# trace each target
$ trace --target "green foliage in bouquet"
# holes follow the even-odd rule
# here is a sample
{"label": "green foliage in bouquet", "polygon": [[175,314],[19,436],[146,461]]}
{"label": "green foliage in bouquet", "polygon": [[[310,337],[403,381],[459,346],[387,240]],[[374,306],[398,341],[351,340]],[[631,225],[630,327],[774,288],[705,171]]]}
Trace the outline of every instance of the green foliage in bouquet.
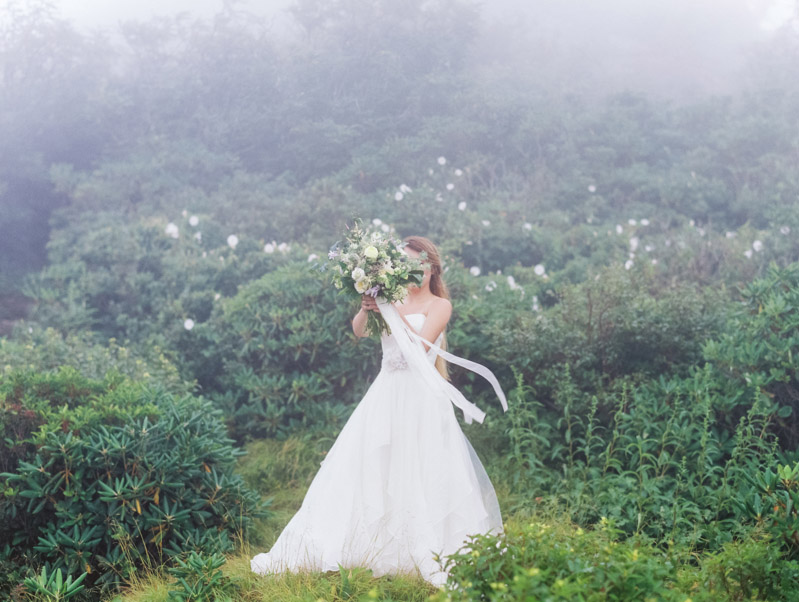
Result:
{"label": "green foliage in bouquet", "polygon": [[307,262],[299,262],[276,270],[244,286],[236,296],[226,301],[208,325],[209,336],[215,339],[206,352],[210,361],[218,362],[219,377],[205,386],[213,391],[215,399],[224,408],[234,435],[238,437],[275,435],[302,426],[335,432],[349,416],[352,403],[360,398],[369,382],[369,376],[376,373],[379,357],[374,341],[364,341],[357,345],[351,327],[351,320],[355,311],[351,303],[342,299],[324,274],[309,268]]}
{"label": "green foliage in bouquet", "polygon": [[164,564],[191,551],[222,552],[232,549],[235,539],[245,537],[254,517],[265,516],[265,506],[232,470],[241,452],[232,446],[219,411],[207,400],[187,395],[180,397],[117,377],[102,382],[86,379],[66,367],[55,374],[14,372],[0,380],[0,426],[3,431],[0,457],[15,460],[5,463],[0,501],[0,538],[11,543],[1,559],[7,563],[21,562],[24,549],[34,562],[72,574],[88,572],[85,584],[106,590],[117,589],[136,569]]}
{"label": "green foliage in bouquet", "polygon": [[[370,233],[364,229],[360,220],[356,220],[345,236],[344,242],[339,241],[330,249],[329,258],[334,266],[332,273],[333,284],[345,294],[358,300],[364,295],[379,298],[389,303],[401,302],[407,297],[409,284],[421,285],[424,275],[422,262],[427,258],[425,253],[418,260],[402,252],[403,242],[376,230]],[[390,332],[388,326],[379,312],[367,312],[367,329],[370,334],[377,335]]]}

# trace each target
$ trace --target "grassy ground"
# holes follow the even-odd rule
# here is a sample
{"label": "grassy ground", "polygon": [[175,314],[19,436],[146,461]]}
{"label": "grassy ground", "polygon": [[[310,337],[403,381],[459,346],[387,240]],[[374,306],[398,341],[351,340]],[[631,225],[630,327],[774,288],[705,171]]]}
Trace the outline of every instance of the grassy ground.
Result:
{"label": "grassy ground", "polygon": [[[356,569],[325,573],[284,574],[264,576],[252,573],[249,560],[256,554],[269,549],[287,522],[299,508],[308,486],[330,442],[303,438],[294,438],[282,442],[273,440],[257,441],[247,445],[248,455],[240,459],[239,471],[248,483],[271,497],[273,515],[267,519],[258,521],[248,541],[240,543],[235,553],[229,554],[221,568],[223,575],[232,582],[230,598],[216,597],[233,602],[280,602],[359,601],[409,602],[450,599],[446,595],[438,596],[435,588],[416,575],[402,575],[374,578],[368,570]],[[611,562],[620,565],[631,562],[628,556],[665,558],[673,568],[663,585],[667,590],[669,600],[705,602],[765,601],[783,599],[765,593],[764,584],[775,583],[778,556],[767,538],[758,537],[746,542],[732,542],[716,553],[702,553],[697,550],[669,548],[666,553],[653,542],[639,539],[618,543],[619,554]],[[532,507],[504,515],[508,533],[529,530],[531,525],[555,534],[553,548],[572,550],[576,557],[587,548],[587,542],[603,537],[599,530],[585,531],[575,524],[553,500],[544,499]],[[173,577],[159,570],[137,575],[121,595],[112,598],[113,602],[168,602],[170,589],[179,589]],[[508,484],[497,478],[495,484],[502,509],[520,507]],[[606,600],[599,591],[586,592],[590,600]],[[798,573],[782,582],[792,584],[799,577]],[[567,570],[561,577],[569,579]],[[629,570],[637,570],[634,562]]]}

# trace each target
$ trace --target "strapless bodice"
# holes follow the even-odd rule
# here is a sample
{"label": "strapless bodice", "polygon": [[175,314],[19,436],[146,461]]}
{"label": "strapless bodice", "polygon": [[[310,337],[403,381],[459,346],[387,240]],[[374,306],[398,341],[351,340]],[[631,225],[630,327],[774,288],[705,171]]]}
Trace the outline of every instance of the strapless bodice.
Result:
{"label": "strapless bodice", "polygon": [[[381,338],[381,343],[383,355],[382,358],[381,369],[391,371],[408,369],[408,365],[401,353],[393,334],[388,336],[384,334]],[[404,316],[408,322],[418,334],[420,332],[426,319],[426,315],[421,313],[412,313]],[[433,349],[429,349],[426,354],[429,362],[434,365],[437,356]],[[434,342],[435,345],[440,346],[443,339],[443,331]]]}

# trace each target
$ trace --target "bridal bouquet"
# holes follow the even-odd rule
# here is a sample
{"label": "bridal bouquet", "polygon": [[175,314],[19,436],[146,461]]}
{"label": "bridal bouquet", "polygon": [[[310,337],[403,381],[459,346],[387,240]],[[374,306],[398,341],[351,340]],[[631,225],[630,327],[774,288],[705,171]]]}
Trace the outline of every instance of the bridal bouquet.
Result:
{"label": "bridal bouquet", "polygon": [[[404,243],[378,231],[370,233],[363,229],[360,221],[356,220],[354,226],[348,230],[343,241],[336,242],[330,250],[328,258],[336,269],[332,269],[334,285],[350,296],[360,299],[362,295],[368,295],[374,298],[381,297],[390,303],[405,300],[410,283],[421,285],[424,275],[421,260],[424,254],[418,259],[412,258],[403,252]],[[367,331],[371,334],[389,333],[390,329],[380,313],[369,311],[367,321]]]}

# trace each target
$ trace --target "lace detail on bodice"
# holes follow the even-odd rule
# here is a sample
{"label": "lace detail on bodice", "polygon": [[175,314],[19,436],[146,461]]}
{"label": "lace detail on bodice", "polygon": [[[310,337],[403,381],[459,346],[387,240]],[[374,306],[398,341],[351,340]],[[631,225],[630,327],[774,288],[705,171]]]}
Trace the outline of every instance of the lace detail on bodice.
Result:
{"label": "lace detail on bodice", "polygon": [[[407,370],[409,366],[402,354],[397,343],[393,335],[383,335],[381,339],[382,351],[383,353],[381,367],[382,370],[390,371]],[[417,313],[413,313],[405,316],[416,332],[420,332],[426,318],[425,314]],[[433,349],[427,350],[427,359],[431,364],[435,364],[436,355]],[[443,338],[443,331],[434,343],[439,347]]]}

